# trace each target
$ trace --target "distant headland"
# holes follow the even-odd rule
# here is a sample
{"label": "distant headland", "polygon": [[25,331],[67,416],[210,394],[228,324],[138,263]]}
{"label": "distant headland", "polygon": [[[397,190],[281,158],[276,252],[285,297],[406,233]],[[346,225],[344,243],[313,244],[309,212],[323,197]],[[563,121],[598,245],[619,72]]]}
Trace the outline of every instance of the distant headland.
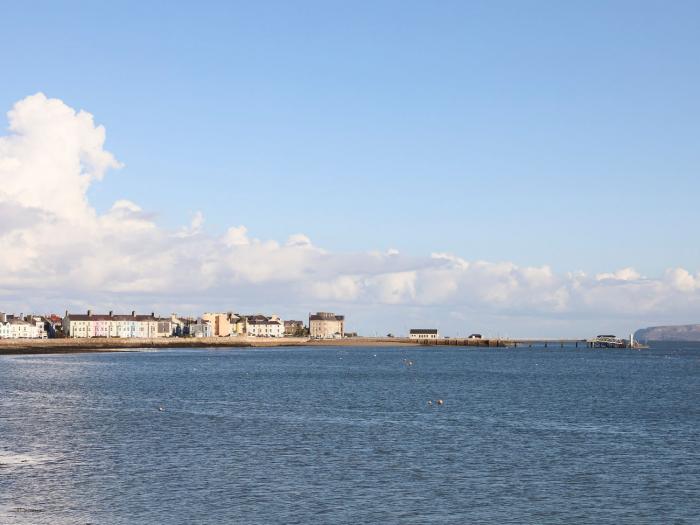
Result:
{"label": "distant headland", "polygon": [[635,339],[642,341],[672,341],[695,342],[700,342],[700,324],[689,324],[687,325],[680,325],[658,326],[640,329],[635,332]]}

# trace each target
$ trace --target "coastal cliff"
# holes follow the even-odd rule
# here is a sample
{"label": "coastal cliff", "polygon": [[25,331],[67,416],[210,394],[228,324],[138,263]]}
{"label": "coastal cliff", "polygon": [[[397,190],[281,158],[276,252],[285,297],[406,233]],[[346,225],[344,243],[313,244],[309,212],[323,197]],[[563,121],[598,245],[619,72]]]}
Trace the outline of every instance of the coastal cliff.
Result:
{"label": "coastal cliff", "polygon": [[700,324],[691,324],[689,325],[660,326],[646,328],[635,331],[635,339],[643,341],[677,341],[700,342]]}

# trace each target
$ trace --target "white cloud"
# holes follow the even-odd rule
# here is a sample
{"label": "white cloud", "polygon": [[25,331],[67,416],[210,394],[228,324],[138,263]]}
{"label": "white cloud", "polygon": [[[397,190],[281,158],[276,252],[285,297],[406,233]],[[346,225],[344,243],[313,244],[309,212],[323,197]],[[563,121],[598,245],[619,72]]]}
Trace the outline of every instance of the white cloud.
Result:
{"label": "white cloud", "polygon": [[105,130],[102,126],[95,126],[92,115],[82,111],[76,112],[59,100],[46,98],[42,93],[20,100],[8,114],[10,135],[0,140],[0,173],[2,200],[53,214],[60,218],[75,222],[94,217],[93,211],[87,202],[86,191],[92,181],[101,179],[108,169],[121,167],[112,154],[104,150]]}
{"label": "white cloud", "polygon": [[250,242],[247,236],[247,228],[244,226],[237,227],[230,227],[224,236],[223,241],[226,246],[230,247],[247,245],[251,243]]}
{"label": "white cloud", "polygon": [[299,234],[294,234],[289,236],[286,245],[289,246],[299,246],[308,247],[312,245],[311,241],[309,237],[303,234],[297,233]]}
{"label": "white cloud", "polygon": [[203,213],[200,211],[194,212],[194,214],[188,227],[182,227],[175,237],[184,238],[191,237],[200,233],[203,225],[205,221]]}
{"label": "white cloud", "polygon": [[310,283],[310,293],[319,300],[338,302],[352,301],[358,298],[361,292],[363,284],[360,277],[345,275],[341,275],[329,281],[314,282]]}
{"label": "white cloud", "polygon": [[410,317],[447,318],[454,320],[470,315],[535,316],[544,319],[585,316],[603,319],[609,316],[655,317],[678,313],[692,316],[700,303],[700,276],[682,268],[669,269],[661,278],[645,278],[631,267],[590,277],[581,272],[557,274],[549,267],[522,267],[509,262],[471,261],[451,253],[437,253],[423,257],[406,256],[391,248],[384,252],[354,253],[330,253],[316,246],[303,232],[290,235],[285,243],[252,238],[245,226],[232,226],[221,236],[210,235],[202,229],[206,217],[197,211],[189,224],[174,232],[159,227],[138,204],[119,198],[108,212],[99,215],[86,199],[90,184],[121,164],[104,148],[105,128],[95,125],[91,114],[75,111],[60,101],[38,94],[19,101],[9,113],[9,134],[0,138],[0,305],[27,304],[27,297],[37,297],[33,307],[42,310],[41,298],[51,297],[52,304],[116,306],[123,304],[166,305],[176,310],[185,296],[189,308],[203,310],[214,304],[226,303],[232,309],[243,303],[265,310],[267,301],[289,305],[289,311],[333,305],[346,312],[366,310],[379,304],[391,308],[413,308]]}
{"label": "white cloud", "polygon": [[626,281],[636,281],[642,278],[642,277],[634,268],[628,267],[611,273],[601,273],[596,275],[596,279],[599,281],[607,280]]}
{"label": "white cloud", "polygon": [[700,289],[700,273],[695,276],[683,268],[673,268],[666,271],[666,280],[677,290],[684,292],[693,292]]}

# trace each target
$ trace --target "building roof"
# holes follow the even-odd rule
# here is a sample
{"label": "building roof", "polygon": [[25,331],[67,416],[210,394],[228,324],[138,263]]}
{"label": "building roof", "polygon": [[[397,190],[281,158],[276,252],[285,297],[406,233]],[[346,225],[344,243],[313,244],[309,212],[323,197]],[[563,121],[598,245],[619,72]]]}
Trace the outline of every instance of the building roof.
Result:
{"label": "building roof", "polygon": [[18,318],[12,318],[8,317],[6,323],[6,324],[21,325],[31,326],[35,326],[34,324],[23,320]]}
{"label": "building roof", "polygon": [[438,334],[438,330],[436,329],[410,329],[410,334],[421,335],[434,334]]}
{"label": "building roof", "polygon": [[171,318],[162,318],[152,315],[141,315],[119,314],[115,314],[111,315],[107,314],[68,314],[67,317],[72,321],[130,321],[136,321],[143,322],[147,321],[170,322]]}
{"label": "building roof", "polygon": [[325,312],[318,312],[315,314],[309,314],[309,321],[344,321],[344,315],[337,315],[333,313]]}
{"label": "building roof", "polygon": [[282,323],[281,321],[272,319],[262,315],[255,315],[251,316],[247,316],[246,320],[248,324],[257,325],[281,325]]}

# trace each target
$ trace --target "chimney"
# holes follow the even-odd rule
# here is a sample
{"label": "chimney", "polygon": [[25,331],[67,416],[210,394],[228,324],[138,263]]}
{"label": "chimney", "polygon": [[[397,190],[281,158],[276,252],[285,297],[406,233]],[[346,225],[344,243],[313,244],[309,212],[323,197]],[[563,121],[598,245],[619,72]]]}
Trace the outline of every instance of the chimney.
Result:
{"label": "chimney", "polygon": [[87,316],[90,317],[92,313],[91,314],[91,310],[87,310]]}
{"label": "chimney", "polygon": [[109,317],[113,317],[113,311],[109,311]]}
{"label": "chimney", "polygon": [[154,318],[155,316],[154,312],[151,312],[151,317]]}
{"label": "chimney", "polygon": [[135,311],[132,311],[131,314],[132,317],[135,317]]}

